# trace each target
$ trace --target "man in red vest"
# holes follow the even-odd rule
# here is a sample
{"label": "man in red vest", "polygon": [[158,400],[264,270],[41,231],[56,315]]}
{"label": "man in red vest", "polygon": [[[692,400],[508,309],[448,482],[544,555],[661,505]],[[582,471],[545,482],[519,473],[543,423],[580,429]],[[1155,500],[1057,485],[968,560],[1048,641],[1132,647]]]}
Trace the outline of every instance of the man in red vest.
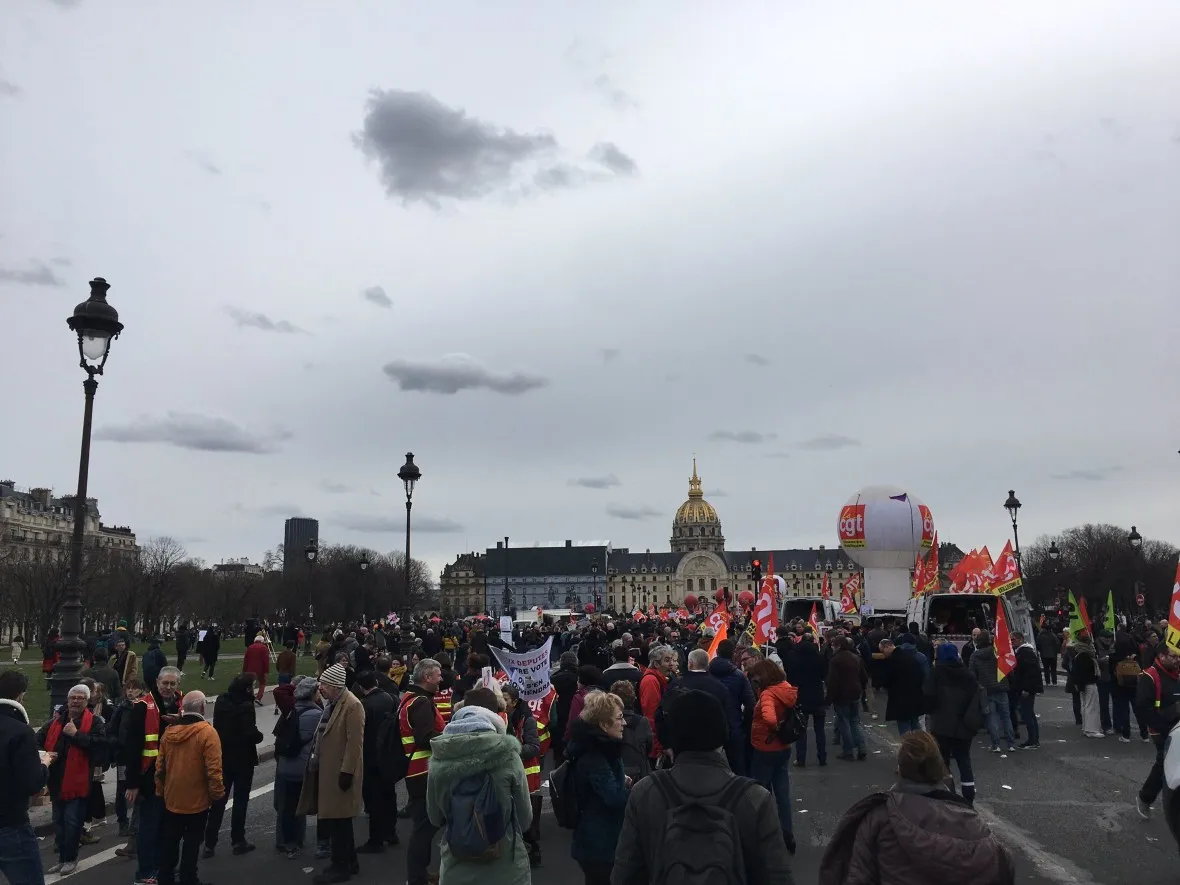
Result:
{"label": "man in red vest", "polygon": [[399,707],[399,730],[404,751],[408,758],[408,770],[405,778],[408,797],[408,807],[413,827],[407,848],[407,885],[428,885],[429,877],[428,868],[431,857],[433,840],[438,831],[429,821],[426,806],[426,794],[432,739],[440,735],[445,725],[433,699],[441,684],[441,668],[438,662],[429,657],[418,662],[412,675],[412,683],[403,695]]}

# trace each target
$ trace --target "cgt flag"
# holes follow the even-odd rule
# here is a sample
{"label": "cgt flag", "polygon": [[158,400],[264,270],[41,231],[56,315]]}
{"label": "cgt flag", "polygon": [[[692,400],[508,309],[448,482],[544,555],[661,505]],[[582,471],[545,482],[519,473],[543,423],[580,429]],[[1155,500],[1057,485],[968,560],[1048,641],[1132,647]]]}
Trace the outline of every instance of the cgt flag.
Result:
{"label": "cgt flag", "polygon": [[1013,648],[1010,630],[1003,601],[999,599],[996,611],[995,628],[995,649],[997,664],[997,680],[1002,681],[1012,672],[1016,663],[1015,649]]}
{"label": "cgt flag", "polygon": [[1165,641],[1175,654],[1180,654],[1180,561],[1178,561],[1172,596],[1170,601],[1168,615],[1168,626]]}
{"label": "cgt flag", "polygon": [[807,624],[808,629],[810,629],[818,640],[820,636],[817,613],[817,604],[813,602]]}
{"label": "cgt flag", "polygon": [[859,574],[855,574],[846,580],[842,587],[841,604],[841,614],[850,615],[856,615],[858,612],[856,601],[856,594],[859,589],[860,583],[860,579]]}

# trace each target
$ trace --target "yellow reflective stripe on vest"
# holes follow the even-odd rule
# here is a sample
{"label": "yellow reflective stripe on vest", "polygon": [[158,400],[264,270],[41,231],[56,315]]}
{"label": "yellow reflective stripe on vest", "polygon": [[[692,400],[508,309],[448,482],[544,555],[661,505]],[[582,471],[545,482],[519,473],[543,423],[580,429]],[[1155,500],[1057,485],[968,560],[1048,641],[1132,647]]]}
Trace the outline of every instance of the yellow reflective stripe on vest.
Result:
{"label": "yellow reflective stripe on vest", "polygon": [[420,750],[415,752],[410,756],[410,760],[413,761],[431,757],[431,751],[427,750]]}
{"label": "yellow reflective stripe on vest", "polygon": [[142,757],[158,757],[160,751],[156,750],[149,750],[145,749],[142,753]]}
{"label": "yellow reflective stripe on vest", "polygon": [[144,737],[145,742],[155,741],[159,741],[159,734],[145,734]]}
{"label": "yellow reflective stripe on vest", "polygon": [[403,744],[408,745],[413,744],[415,740],[413,736],[406,736],[401,739]]}
{"label": "yellow reflective stripe on vest", "polygon": [[541,770],[540,764],[535,766],[527,767],[524,770],[526,775],[536,774],[540,774]]}

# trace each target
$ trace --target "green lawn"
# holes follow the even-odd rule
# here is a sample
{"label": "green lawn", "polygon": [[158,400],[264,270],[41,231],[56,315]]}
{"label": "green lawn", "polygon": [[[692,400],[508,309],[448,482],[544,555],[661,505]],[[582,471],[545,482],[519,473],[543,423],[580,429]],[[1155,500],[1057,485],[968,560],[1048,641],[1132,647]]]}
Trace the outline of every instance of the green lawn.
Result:
{"label": "green lawn", "polygon": [[[220,652],[222,656],[233,655],[241,657],[245,648],[242,637],[236,637],[227,640],[223,638]],[[42,651],[39,645],[23,648],[20,661],[42,661]],[[161,643],[161,648],[171,663],[175,663],[176,657],[176,648],[174,642]],[[146,643],[137,642],[132,644],[132,649],[141,659],[148,647]],[[9,645],[0,646],[0,660],[6,663],[11,660]],[[195,648],[190,648],[188,655],[189,660],[196,656]]]}
{"label": "green lawn", "polygon": [[[201,690],[207,695],[215,695],[224,692],[230,682],[241,670],[241,660],[218,661],[213,681],[201,678],[201,663],[193,658],[186,660],[184,675],[181,681],[181,691]],[[47,684],[39,669],[23,666],[20,670],[29,677],[29,687],[24,704],[33,727],[38,727],[50,716],[50,696]],[[316,675],[316,660],[308,655],[300,655],[296,672],[300,675]],[[273,664],[271,674],[268,678],[268,685],[274,685],[277,679]],[[174,652],[168,653],[170,665],[175,663]],[[138,645],[135,650],[140,651]]]}

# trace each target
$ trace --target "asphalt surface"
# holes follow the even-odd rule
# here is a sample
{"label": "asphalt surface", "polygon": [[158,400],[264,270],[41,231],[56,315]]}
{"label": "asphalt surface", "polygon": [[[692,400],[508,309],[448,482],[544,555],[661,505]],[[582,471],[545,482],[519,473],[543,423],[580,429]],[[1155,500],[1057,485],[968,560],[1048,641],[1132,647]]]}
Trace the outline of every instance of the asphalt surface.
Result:
{"label": "asphalt surface", "polygon": [[[1158,809],[1150,822],[1139,820],[1133,805],[1136,790],[1150,767],[1154,748],[1138,741],[1122,745],[1113,737],[1097,740],[1083,738],[1074,723],[1068,697],[1058,687],[1040,700],[1042,750],[999,755],[986,753],[986,735],[977,741],[973,757],[978,788],[977,808],[1016,857],[1021,885],[1174,885],[1180,878],[1180,857]],[[894,780],[895,729],[875,723],[869,730],[869,759],[861,764],[833,760],[820,769],[812,757],[806,768],[792,768],[792,795],[798,852],[792,865],[797,883],[816,883],[823,851],[844,811],[868,792],[887,788]],[[307,879],[326,864],[308,854],[292,861],[274,852],[273,762],[258,768],[248,815],[248,837],[258,848],[246,856],[231,856],[228,851],[228,813],[218,857],[200,862],[200,880],[217,885],[242,882],[274,882],[287,875]],[[130,885],[134,863],[114,857],[113,849],[119,845],[112,817],[97,845],[83,848],[78,872],[69,877],[71,885]],[[581,880],[581,871],[569,855],[570,832],[559,829],[546,803],[542,828],[544,863],[532,876],[537,885],[570,885]],[[405,880],[405,842],[410,822],[398,821],[403,844],[379,856],[362,856],[358,885],[384,885]],[[46,867],[53,862],[51,837],[42,841]],[[359,842],[363,840],[367,824],[359,819],[355,824]]]}

